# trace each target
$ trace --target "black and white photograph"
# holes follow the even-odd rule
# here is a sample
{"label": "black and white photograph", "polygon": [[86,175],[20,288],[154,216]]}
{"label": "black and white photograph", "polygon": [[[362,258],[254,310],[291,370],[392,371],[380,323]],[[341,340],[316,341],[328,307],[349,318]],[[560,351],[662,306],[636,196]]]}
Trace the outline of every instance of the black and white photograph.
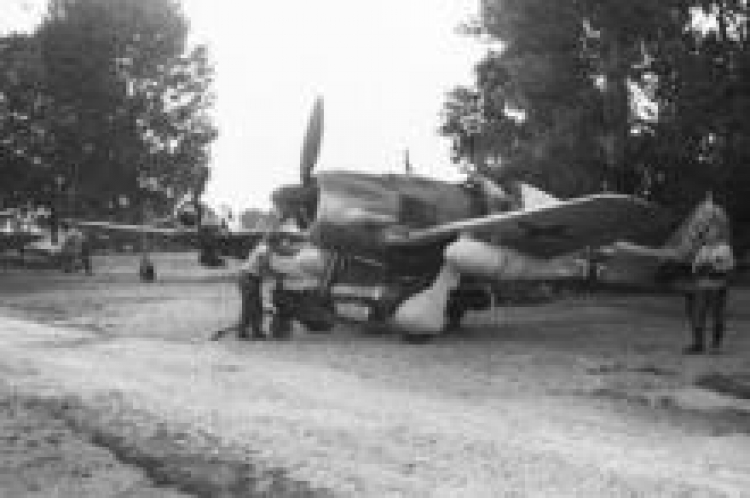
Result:
{"label": "black and white photograph", "polygon": [[0,0],[0,498],[241,498],[750,497],[750,0]]}

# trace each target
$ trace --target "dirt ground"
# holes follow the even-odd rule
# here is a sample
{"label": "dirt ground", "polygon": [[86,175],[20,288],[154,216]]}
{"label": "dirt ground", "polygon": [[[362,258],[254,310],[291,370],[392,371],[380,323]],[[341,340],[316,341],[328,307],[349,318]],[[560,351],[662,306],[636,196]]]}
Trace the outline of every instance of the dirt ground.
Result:
{"label": "dirt ground", "polygon": [[159,280],[152,285],[138,282],[134,257],[96,258],[96,276],[63,275],[48,271],[0,270],[0,497],[31,496],[374,496],[750,496],[750,290],[735,290],[730,299],[730,331],[724,353],[689,358],[678,353],[687,340],[681,300],[674,296],[577,296],[540,306],[517,306],[469,317],[467,329],[419,346],[403,344],[396,336],[342,328],[324,336],[298,332],[292,341],[240,343],[230,338],[217,342],[206,341],[213,331],[233,323],[238,303],[230,268],[216,271],[198,268],[193,254],[158,255]]}

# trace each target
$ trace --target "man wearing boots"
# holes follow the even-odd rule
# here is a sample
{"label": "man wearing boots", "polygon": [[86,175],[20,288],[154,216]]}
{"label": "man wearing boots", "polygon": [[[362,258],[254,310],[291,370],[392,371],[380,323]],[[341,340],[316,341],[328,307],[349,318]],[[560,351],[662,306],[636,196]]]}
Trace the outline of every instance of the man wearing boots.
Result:
{"label": "man wearing boots", "polygon": [[263,277],[271,273],[270,264],[270,248],[267,240],[262,240],[250,253],[241,267],[238,282],[241,299],[241,305],[240,320],[238,326],[238,339],[265,339],[262,327],[264,314],[262,288]]}
{"label": "man wearing boots", "polygon": [[728,274],[736,266],[729,241],[729,225],[727,216],[717,216],[706,227],[700,238],[700,244],[692,263],[693,281],[693,290],[687,297],[687,309],[694,342],[683,351],[687,354],[698,354],[706,351],[706,343],[704,332],[709,315],[713,322],[713,331],[711,350],[716,353],[720,350],[725,334],[725,316],[728,282]]}

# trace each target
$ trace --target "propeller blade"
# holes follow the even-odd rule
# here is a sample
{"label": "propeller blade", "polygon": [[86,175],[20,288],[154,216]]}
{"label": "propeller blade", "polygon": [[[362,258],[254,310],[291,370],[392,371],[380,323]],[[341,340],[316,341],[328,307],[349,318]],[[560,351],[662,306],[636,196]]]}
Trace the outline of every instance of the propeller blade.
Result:
{"label": "propeller blade", "polygon": [[301,171],[301,180],[304,185],[308,184],[311,178],[312,171],[318,159],[322,139],[323,129],[323,101],[322,97],[318,97],[314,105],[309,121],[307,130],[303,144],[300,169]]}

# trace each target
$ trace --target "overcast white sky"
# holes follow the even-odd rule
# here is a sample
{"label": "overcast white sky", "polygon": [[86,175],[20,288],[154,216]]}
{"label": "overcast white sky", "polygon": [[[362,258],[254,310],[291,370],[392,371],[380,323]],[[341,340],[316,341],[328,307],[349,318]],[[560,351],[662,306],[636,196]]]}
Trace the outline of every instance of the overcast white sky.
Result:
{"label": "overcast white sky", "polygon": [[[301,142],[315,96],[322,95],[325,102],[325,130],[319,163],[320,169],[347,169],[371,172],[402,171],[404,151],[408,147],[412,164],[418,173],[447,178],[455,175],[455,168],[450,164],[447,141],[438,137],[439,115],[445,92],[456,85],[471,82],[472,67],[484,49],[473,41],[455,33],[457,25],[476,12],[478,0],[300,0],[239,2],[235,1],[182,0],[196,39],[209,45],[217,71],[216,91],[218,99],[215,115],[220,134],[212,149],[212,174],[207,193],[208,201],[240,209],[252,206],[267,208],[270,192],[280,184],[297,181]],[[45,0],[2,0],[0,30],[29,23],[40,12]]]}

